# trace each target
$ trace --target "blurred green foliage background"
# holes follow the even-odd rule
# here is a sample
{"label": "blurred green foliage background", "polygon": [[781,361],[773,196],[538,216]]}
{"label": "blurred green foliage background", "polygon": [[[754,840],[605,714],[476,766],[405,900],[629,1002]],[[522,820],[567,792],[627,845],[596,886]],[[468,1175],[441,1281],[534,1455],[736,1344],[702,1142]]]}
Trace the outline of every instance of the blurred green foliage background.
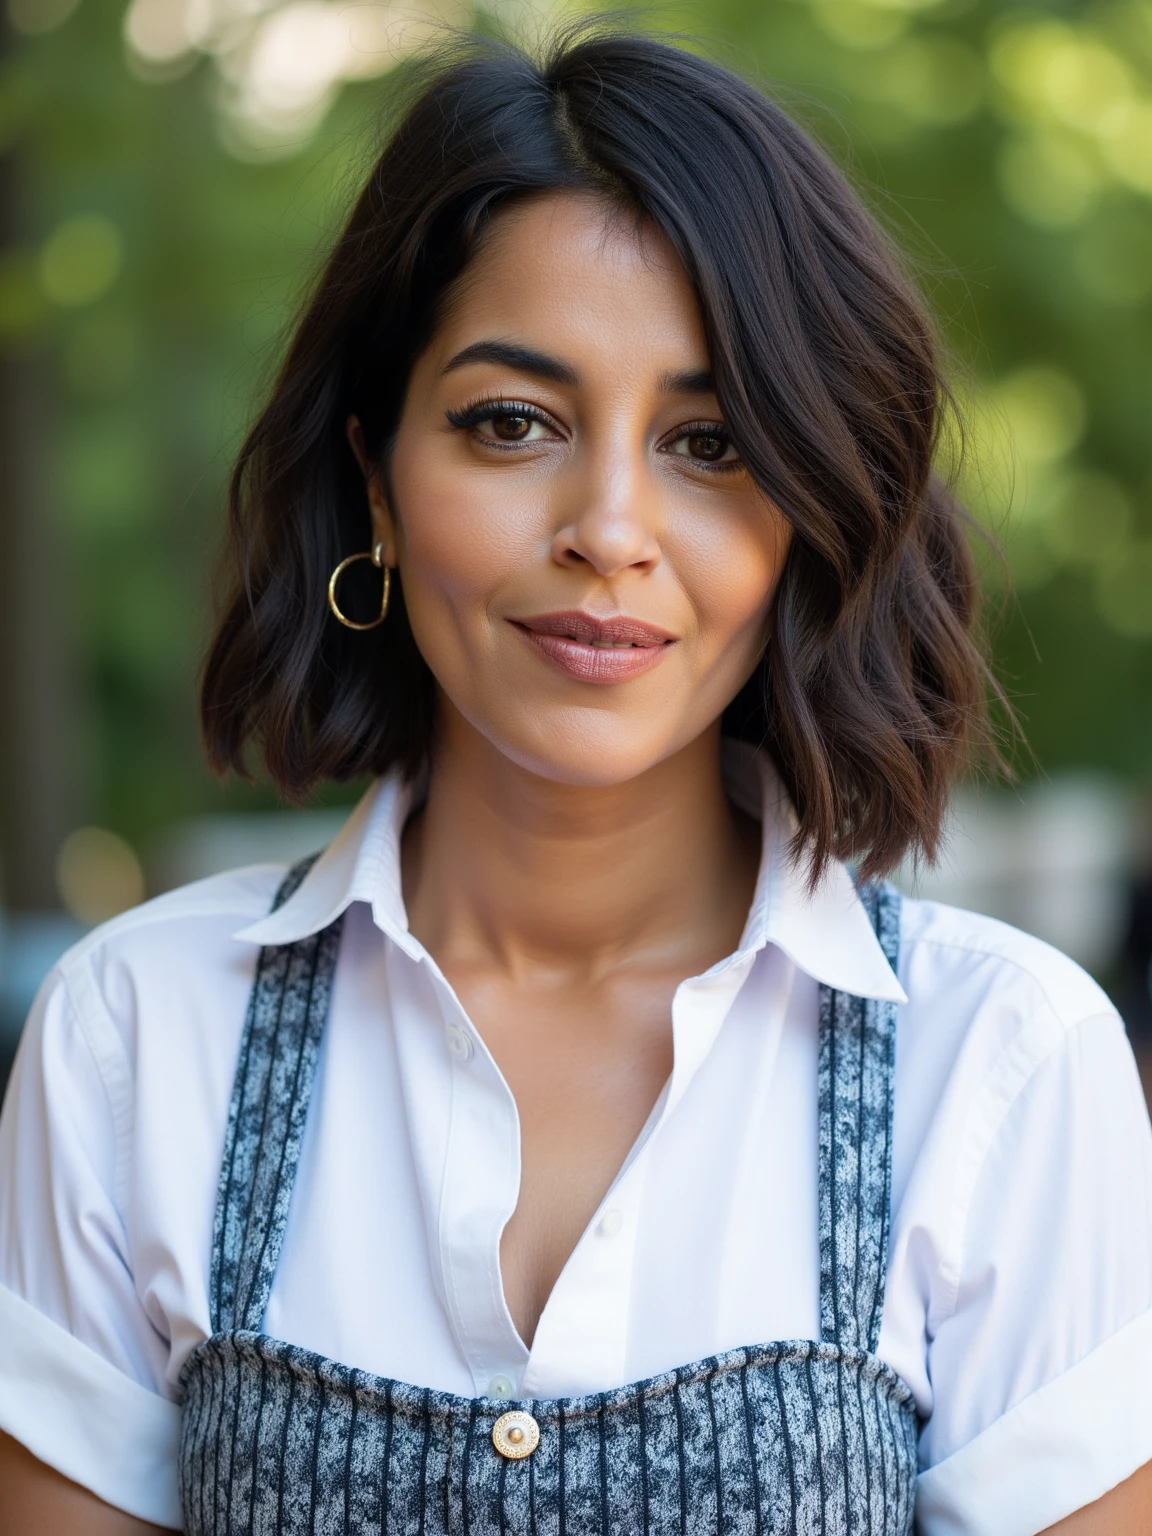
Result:
{"label": "blurred green foliage background", "polygon": [[[264,790],[216,785],[200,762],[194,715],[196,666],[210,620],[210,580],[229,462],[310,273],[373,155],[408,51],[430,34],[427,9],[320,0],[8,0],[8,31],[0,63],[0,442],[0,725],[4,742],[0,818],[3,899],[11,908],[53,906],[57,852],[77,826],[104,828],[144,855],[171,823],[203,811],[271,803]],[[1024,772],[1095,766],[1147,783],[1152,770],[1152,0],[1010,5],[997,0],[693,0],[641,13],[652,24],[713,39],[727,62],[770,83],[826,144],[908,250],[938,313],[972,431],[965,487],[978,513],[1004,542],[1013,585],[994,628],[996,660],[1036,754]],[[536,29],[541,11],[438,12],[455,24]],[[1004,579],[992,562],[993,608]]]}

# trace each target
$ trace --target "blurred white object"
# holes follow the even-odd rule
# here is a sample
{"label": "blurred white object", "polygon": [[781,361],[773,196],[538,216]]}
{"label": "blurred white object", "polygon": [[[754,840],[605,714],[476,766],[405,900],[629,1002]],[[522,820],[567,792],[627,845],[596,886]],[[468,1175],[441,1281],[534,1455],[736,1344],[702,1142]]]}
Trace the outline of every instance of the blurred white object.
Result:
{"label": "blurred white object", "polygon": [[964,790],[954,800],[940,860],[935,868],[915,871],[907,864],[896,881],[907,892],[995,916],[1055,945],[1096,975],[1106,972],[1116,957],[1127,915],[1128,887],[1135,855],[1135,811],[1131,793],[1120,783],[1103,775],[1067,775],[1030,785],[1019,792]]}
{"label": "blurred white object", "polygon": [[175,825],[163,839],[150,863],[153,890],[166,890],[237,867],[265,863],[293,863],[309,854],[319,852],[332,840],[350,814],[350,807],[343,809],[239,815],[203,816]]}
{"label": "blurred white object", "polygon": [[[151,80],[179,77],[205,53],[215,59],[218,103],[231,130],[227,142],[235,151],[293,152],[318,127],[343,82],[383,75],[400,61],[443,35],[446,27],[466,27],[472,19],[472,6],[463,0],[130,0],[122,23],[128,63],[135,73]],[[49,5],[63,6],[68,0],[48,0]]]}

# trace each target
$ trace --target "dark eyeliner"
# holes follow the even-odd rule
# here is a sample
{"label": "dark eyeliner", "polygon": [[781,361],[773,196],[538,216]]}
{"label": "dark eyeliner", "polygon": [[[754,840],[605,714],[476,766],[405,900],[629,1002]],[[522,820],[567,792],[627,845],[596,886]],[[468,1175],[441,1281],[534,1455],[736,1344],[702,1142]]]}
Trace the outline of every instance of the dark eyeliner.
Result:
{"label": "dark eyeliner", "polygon": [[551,426],[551,419],[536,408],[525,403],[503,398],[497,399],[488,398],[473,402],[458,410],[445,409],[445,417],[452,426],[459,429],[474,427],[484,421],[500,415],[521,416]]}
{"label": "dark eyeliner", "polygon": [[675,436],[667,440],[676,441],[689,436],[711,436],[721,439],[729,445],[732,441],[731,434],[725,425],[715,421],[697,421],[687,423],[676,429]]}

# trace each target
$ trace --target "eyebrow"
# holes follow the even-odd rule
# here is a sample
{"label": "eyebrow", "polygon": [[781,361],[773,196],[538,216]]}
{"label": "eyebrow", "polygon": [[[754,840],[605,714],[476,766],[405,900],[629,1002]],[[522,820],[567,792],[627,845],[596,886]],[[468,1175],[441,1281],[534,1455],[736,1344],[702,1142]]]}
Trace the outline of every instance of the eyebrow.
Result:
{"label": "eyebrow", "polygon": [[560,384],[575,385],[579,384],[579,374],[575,369],[559,360],[523,346],[492,340],[478,341],[463,348],[450,359],[442,371],[446,374],[474,362],[487,362],[505,365],[518,371]]}
{"label": "eyebrow", "polygon": [[715,377],[710,370],[689,370],[682,372],[666,372],[662,374],[659,383],[659,389],[662,394],[715,395]]}
{"label": "eyebrow", "polygon": [[[578,370],[559,359],[518,344],[493,340],[482,340],[466,346],[451,357],[443,369],[444,375],[472,363],[487,362],[509,367],[515,370],[559,384],[575,386],[581,382]],[[659,392],[666,395],[682,394],[699,396],[715,394],[715,380],[712,371],[705,369],[662,373],[659,382]]]}

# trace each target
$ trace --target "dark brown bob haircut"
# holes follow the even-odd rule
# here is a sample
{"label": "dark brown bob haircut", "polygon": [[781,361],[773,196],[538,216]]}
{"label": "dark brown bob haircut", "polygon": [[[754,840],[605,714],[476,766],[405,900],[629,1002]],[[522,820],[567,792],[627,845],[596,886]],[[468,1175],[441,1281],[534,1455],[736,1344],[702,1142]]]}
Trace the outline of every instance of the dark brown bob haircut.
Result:
{"label": "dark brown bob haircut", "polygon": [[[501,211],[520,198],[568,190],[596,192],[659,226],[680,256],[699,302],[722,411],[751,476],[790,520],[795,533],[775,602],[773,638],[758,669],[725,714],[723,728],[772,752],[800,818],[796,845],[815,879],[830,855],[855,860],[867,876],[893,867],[907,851],[933,857],[949,790],[975,745],[991,751],[985,705],[991,680],[973,633],[979,599],[963,514],[932,469],[948,398],[928,317],[882,233],[833,164],[775,103],[719,64],[642,35],[587,25],[561,37],[539,61],[512,47],[475,40],[438,61],[387,142],[313,289],[267,404],[239,453],[229,493],[236,584],[210,648],[202,683],[202,725],[212,766],[243,772],[247,745],[255,743],[278,790],[297,802],[320,782],[422,767],[432,749],[435,689],[406,619],[401,581],[383,626],[351,633],[328,614],[325,582],[339,559],[370,546],[365,485],[344,434],[349,412],[363,421],[370,453],[384,465],[413,363],[432,335],[444,297]],[[379,599],[379,576],[362,563],[350,570],[376,579],[361,595],[365,615]]]}

